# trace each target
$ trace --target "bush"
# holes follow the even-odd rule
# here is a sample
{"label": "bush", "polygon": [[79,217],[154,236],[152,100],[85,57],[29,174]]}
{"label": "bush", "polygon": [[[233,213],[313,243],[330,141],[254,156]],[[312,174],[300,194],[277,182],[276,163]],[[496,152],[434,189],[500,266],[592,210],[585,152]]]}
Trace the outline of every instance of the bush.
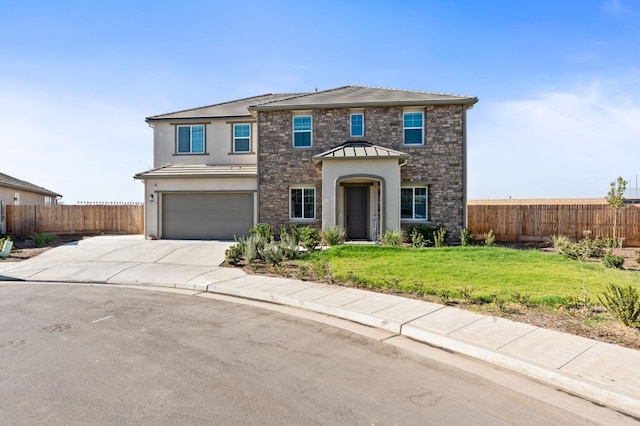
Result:
{"label": "bush", "polygon": [[420,248],[427,247],[429,244],[428,240],[426,240],[424,236],[414,228],[411,232],[410,239],[412,247],[416,248]]}
{"label": "bush", "polygon": [[495,237],[494,233],[492,229],[490,229],[485,238],[485,245],[488,246],[494,246],[495,244]]}
{"label": "bush", "polygon": [[283,257],[287,259],[292,260],[298,258],[299,254],[298,247],[298,243],[295,238],[296,237],[286,233],[281,233],[280,240],[278,246]]}
{"label": "bush", "polygon": [[235,266],[239,264],[241,260],[244,253],[243,245],[241,243],[237,243],[229,248],[225,251],[225,258],[228,263]]}
{"label": "bush", "polygon": [[444,247],[445,243],[446,229],[444,226],[440,226],[434,234],[434,246],[438,248],[443,247]]}
{"label": "bush", "polygon": [[55,237],[53,234],[43,233],[37,233],[33,235],[32,239],[37,247],[40,247],[49,244],[53,241]]}
{"label": "bush", "polygon": [[422,247],[433,246],[435,241],[434,234],[442,227],[440,226],[434,227],[422,224],[417,224],[409,228],[409,233],[411,237],[411,242],[412,246],[417,247]]}
{"label": "bush", "polygon": [[266,243],[262,249],[261,256],[269,266],[277,266],[281,264],[284,258],[282,249],[280,245],[272,237],[270,242]]}
{"label": "bush", "polygon": [[635,256],[635,261],[638,263],[640,263],[640,249],[636,249],[635,252],[636,258]]}
{"label": "bush", "polygon": [[638,326],[638,322],[640,318],[640,294],[637,289],[631,285],[625,287],[615,284],[607,285],[606,292],[599,296],[599,300],[608,311],[618,320],[623,324],[630,327]]}
{"label": "bush", "polygon": [[598,238],[593,239],[586,237],[576,243],[569,243],[560,249],[560,254],[566,257],[574,259],[601,258],[605,255],[606,241]]}
{"label": "bush", "polygon": [[399,246],[406,239],[406,235],[405,231],[396,229],[394,230],[386,230],[382,237],[381,241],[383,245]]}
{"label": "bush", "polygon": [[309,226],[306,226],[301,228],[297,229],[299,236],[299,242],[308,252],[312,251],[316,249],[320,242],[320,237],[317,230]]}
{"label": "bush", "polygon": [[461,246],[467,246],[471,245],[475,242],[476,238],[476,237],[468,228],[464,227],[465,228],[461,228],[460,232],[461,240]]}
{"label": "bush", "polygon": [[624,261],[624,257],[620,255],[615,255],[611,253],[607,253],[603,256],[602,261],[603,265],[608,268],[618,269],[622,269],[623,267]]}
{"label": "bush", "polygon": [[323,240],[326,245],[331,246],[339,245],[343,243],[346,237],[346,233],[344,229],[338,226],[333,226],[322,231],[321,235]]}
{"label": "bush", "polygon": [[257,235],[261,236],[264,241],[269,242],[273,234],[273,230],[270,224],[266,223],[258,223],[254,227],[249,230],[251,235]]}
{"label": "bush", "polygon": [[560,250],[564,248],[568,245],[570,244],[570,242],[568,238],[562,235],[552,235],[551,238],[551,242],[553,247]]}

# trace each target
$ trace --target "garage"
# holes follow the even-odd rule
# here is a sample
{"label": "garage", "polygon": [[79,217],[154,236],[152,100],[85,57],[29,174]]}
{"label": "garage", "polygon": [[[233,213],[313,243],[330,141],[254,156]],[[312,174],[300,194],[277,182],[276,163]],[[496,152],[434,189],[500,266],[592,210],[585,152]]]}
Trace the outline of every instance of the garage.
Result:
{"label": "garage", "polygon": [[252,192],[228,193],[193,192],[195,193],[163,193],[161,198],[162,202],[162,238],[169,239],[211,239],[232,240],[236,236],[246,235],[253,225],[254,209],[254,196]]}

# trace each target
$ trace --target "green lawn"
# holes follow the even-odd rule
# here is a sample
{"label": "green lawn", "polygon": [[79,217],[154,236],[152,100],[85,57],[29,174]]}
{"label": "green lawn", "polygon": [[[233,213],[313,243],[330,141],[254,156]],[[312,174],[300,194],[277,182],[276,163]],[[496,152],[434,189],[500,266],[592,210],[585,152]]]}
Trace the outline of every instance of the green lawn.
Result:
{"label": "green lawn", "polygon": [[332,247],[322,252],[317,252],[312,255],[315,260],[325,260],[331,262],[336,280],[344,282],[358,282],[363,285],[379,287],[396,287],[406,291],[419,291],[430,294],[438,294],[449,289],[454,297],[460,297],[459,288],[472,287],[472,299],[489,298],[492,293],[508,301],[515,292],[530,295],[533,302],[558,298],[581,298],[582,276],[584,275],[585,285],[592,302],[597,302],[597,296],[605,291],[605,285],[615,283],[624,285],[632,283],[640,286],[640,276],[639,272],[607,269],[598,262],[581,262],[564,258],[557,254],[551,254],[533,250],[520,250],[496,247],[455,247],[418,249],[405,247],[342,245]]}

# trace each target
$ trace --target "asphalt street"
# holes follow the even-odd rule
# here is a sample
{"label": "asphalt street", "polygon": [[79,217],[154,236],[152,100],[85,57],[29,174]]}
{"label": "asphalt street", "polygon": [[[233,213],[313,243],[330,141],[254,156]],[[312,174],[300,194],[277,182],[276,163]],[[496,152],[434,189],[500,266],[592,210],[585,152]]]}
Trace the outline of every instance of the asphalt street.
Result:
{"label": "asphalt street", "polygon": [[[363,424],[471,424],[476,425],[533,424],[636,424],[633,419],[554,389],[485,364],[425,347],[420,354],[339,327],[253,306],[249,303],[230,303],[205,294],[199,296],[127,288],[122,286],[19,283],[0,283],[0,418],[2,424]],[[438,354],[434,357],[424,356],[429,350]],[[497,376],[492,381],[481,376]]]}

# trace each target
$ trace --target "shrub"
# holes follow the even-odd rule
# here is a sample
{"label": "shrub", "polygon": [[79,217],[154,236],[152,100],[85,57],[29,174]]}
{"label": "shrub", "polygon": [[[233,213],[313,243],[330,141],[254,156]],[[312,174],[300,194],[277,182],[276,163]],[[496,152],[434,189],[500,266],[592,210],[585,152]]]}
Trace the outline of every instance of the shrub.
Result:
{"label": "shrub", "polygon": [[635,256],[635,261],[638,263],[640,263],[640,249],[636,249],[635,252],[636,258]]}
{"label": "shrub", "polygon": [[416,248],[420,248],[427,247],[429,243],[428,240],[426,240],[424,236],[414,228],[411,232],[410,239],[412,247]]}
{"label": "shrub", "polygon": [[322,231],[321,235],[322,239],[326,245],[332,246],[339,245],[343,243],[346,237],[346,233],[344,229],[338,226],[333,226]]}
{"label": "shrub", "polygon": [[306,226],[301,228],[297,229],[299,236],[299,242],[308,252],[312,251],[316,249],[320,242],[320,237],[317,230],[314,227]]}
{"label": "shrub", "polygon": [[37,233],[33,235],[32,239],[37,247],[40,247],[51,243],[53,240],[55,236],[53,234],[45,233]]}
{"label": "shrub", "polygon": [[625,287],[614,284],[606,286],[606,292],[599,296],[600,301],[603,305],[611,314],[615,318],[625,325],[631,327],[638,326],[638,322],[640,318],[640,294],[637,289],[631,285]]}
{"label": "shrub", "polygon": [[445,243],[444,244],[446,233],[446,229],[444,226],[440,226],[434,234],[434,246],[438,248],[443,247],[444,247]]}
{"label": "shrub", "polygon": [[611,253],[608,252],[603,256],[602,261],[605,267],[609,268],[618,269],[622,269],[623,267],[624,261],[624,257],[620,255],[615,255]]}
{"label": "shrub", "polygon": [[399,246],[405,240],[406,234],[404,230],[393,229],[395,230],[386,230],[382,237],[382,244],[384,245]]}
{"label": "shrub", "polygon": [[599,258],[603,257],[605,253],[606,241],[598,238],[593,239],[586,237],[576,243],[569,243],[560,249],[560,254],[566,257],[574,259]]}
{"label": "shrub", "polygon": [[494,233],[492,229],[490,229],[485,238],[485,245],[488,246],[494,246],[495,244],[495,237]]}
{"label": "shrub", "polygon": [[277,266],[281,264],[284,258],[282,249],[280,245],[274,241],[273,236],[270,241],[271,242],[266,243],[262,249],[261,254],[262,257],[268,265],[273,266]]}
{"label": "shrub", "polygon": [[281,233],[280,240],[278,247],[279,247],[282,254],[284,258],[291,260],[296,259],[299,255],[298,246],[297,242],[293,236],[286,233]]}
{"label": "shrub", "polygon": [[552,235],[551,238],[551,243],[554,248],[560,250],[564,248],[568,245],[570,244],[570,243],[569,239],[565,236],[561,235]]}
{"label": "shrub", "polygon": [[472,245],[475,241],[476,237],[468,228],[464,227],[465,228],[461,228],[460,232],[461,240],[461,246],[467,246]]}
{"label": "shrub", "polygon": [[270,224],[266,223],[257,223],[254,227],[249,230],[251,235],[258,235],[262,237],[265,242],[270,241],[273,234],[273,230]]}
{"label": "shrub", "polygon": [[411,237],[411,244],[415,247],[425,247],[434,245],[434,234],[441,226],[434,227],[422,224],[418,224],[410,227],[409,229],[409,233]]}
{"label": "shrub", "polygon": [[228,263],[235,266],[239,264],[242,257],[244,253],[243,244],[237,243],[229,248],[225,251],[225,258]]}
{"label": "shrub", "polygon": [[511,295],[511,299],[515,302],[525,306],[529,305],[531,301],[531,295],[528,293],[521,293],[517,291],[516,291]]}

